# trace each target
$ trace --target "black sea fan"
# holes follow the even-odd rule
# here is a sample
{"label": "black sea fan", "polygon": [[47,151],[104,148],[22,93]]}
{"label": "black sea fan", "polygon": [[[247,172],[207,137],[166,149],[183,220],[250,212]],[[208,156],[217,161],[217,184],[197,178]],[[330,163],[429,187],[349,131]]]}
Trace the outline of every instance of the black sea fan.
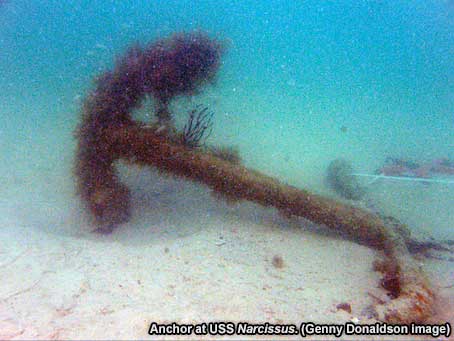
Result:
{"label": "black sea fan", "polygon": [[200,147],[204,145],[206,140],[210,135],[212,131],[212,125],[213,112],[209,111],[207,107],[198,106],[189,112],[189,116],[188,120],[183,129],[181,136],[181,143],[187,146],[191,147],[196,148]]}

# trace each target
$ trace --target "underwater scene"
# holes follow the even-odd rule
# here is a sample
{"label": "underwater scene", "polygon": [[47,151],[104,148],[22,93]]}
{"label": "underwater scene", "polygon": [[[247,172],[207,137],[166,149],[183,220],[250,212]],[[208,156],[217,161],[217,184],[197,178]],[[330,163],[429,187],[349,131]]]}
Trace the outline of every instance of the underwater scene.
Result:
{"label": "underwater scene", "polygon": [[454,295],[454,0],[225,1],[189,0],[116,1],[86,0],[0,0],[0,278],[0,339],[147,339],[172,340],[223,339],[412,340],[453,339]]}

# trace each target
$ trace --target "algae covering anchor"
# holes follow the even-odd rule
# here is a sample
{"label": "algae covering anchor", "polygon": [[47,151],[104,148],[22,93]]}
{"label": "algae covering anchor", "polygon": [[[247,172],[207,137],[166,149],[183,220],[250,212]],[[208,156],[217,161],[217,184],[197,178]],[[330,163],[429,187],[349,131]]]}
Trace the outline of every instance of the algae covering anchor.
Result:
{"label": "algae covering anchor", "polygon": [[[380,320],[396,323],[423,322],[430,317],[435,297],[430,283],[409,253],[402,236],[377,215],[367,211],[287,185],[258,171],[248,169],[242,165],[236,153],[217,147],[206,147],[185,142],[181,132],[174,126],[169,104],[175,96],[190,95],[201,90],[202,86],[213,80],[220,65],[220,59],[225,49],[222,43],[201,32],[177,34],[142,47],[134,46],[118,61],[112,71],[108,71],[97,78],[95,88],[88,96],[83,106],[82,119],[76,133],[78,140],[75,164],[75,173],[79,195],[90,213],[99,232],[109,233],[120,224],[129,220],[131,213],[130,190],[121,183],[115,168],[115,162],[120,158],[139,165],[154,167],[163,172],[204,184],[220,197],[233,201],[248,200],[266,207],[273,207],[286,216],[299,216],[343,233],[361,243],[383,252],[384,257],[379,268],[384,277],[382,284],[394,299],[375,306],[376,316]],[[146,95],[154,96],[157,103],[156,111],[157,125],[147,125],[133,120],[131,112]]]}

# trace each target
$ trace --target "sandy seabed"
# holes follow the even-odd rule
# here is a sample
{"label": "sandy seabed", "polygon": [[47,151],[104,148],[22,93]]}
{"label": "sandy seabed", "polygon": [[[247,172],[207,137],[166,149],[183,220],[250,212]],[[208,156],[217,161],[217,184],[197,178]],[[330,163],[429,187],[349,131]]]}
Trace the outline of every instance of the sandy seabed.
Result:
{"label": "sandy seabed", "polygon": [[[229,205],[213,197],[205,187],[183,181],[160,176],[156,172],[134,168],[122,170],[123,178],[133,190],[133,219],[109,235],[94,234],[71,186],[63,177],[58,192],[54,187],[56,178],[41,177],[40,185],[31,187],[35,180],[5,179],[11,187],[2,189],[10,200],[1,205],[0,236],[0,339],[152,339],[147,333],[150,323],[198,323],[216,321],[263,323],[343,323],[354,319],[371,323],[376,321],[366,319],[367,307],[385,294],[379,286],[380,275],[372,270],[375,251],[342,238],[301,219],[290,221],[281,217],[272,209],[265,209],[248,202]],[[438,307],[441,320],[453,319],[454,288],[449,288],[454,277],[452,263],[432,260],[422,260],[440,292],[443,304]],[[193,336],[162,336],[161,339],[194,339],[200,337]],[[351,313],[336,308],[338,303],[350,303]],[[249,338],[276,339],[276,336]],[[245,339],[243,335],[227,339]],[[383,336],[369,339],[390,339]],[[281,339],[301,339],[287,336]],[[276,257],[283,262],[272,261]]]}

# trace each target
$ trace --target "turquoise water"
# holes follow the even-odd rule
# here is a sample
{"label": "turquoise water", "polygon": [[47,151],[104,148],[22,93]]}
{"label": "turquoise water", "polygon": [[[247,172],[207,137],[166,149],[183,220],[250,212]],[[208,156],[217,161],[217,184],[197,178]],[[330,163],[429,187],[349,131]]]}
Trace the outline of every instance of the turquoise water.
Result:
{"label": "turquoise water", "polygon": [[[326,169],[331,161],[340,157],[347,159],[359,173],[374,173],[388,157],[404,158],[422,163],[441,158],[454,159],[454,4],[447,0],[403,1],[276,1],[165,1],[12,0],[0,2],[0,205],[3,225],[27,225],[53,232],[75,230],[87,222],[74,206],[77,201],[74,191],[72,165],[76,143],[73,132],[78,122],[81,105],[96,75],[112,67],[116,60],[133,41],[147,42],[180,31],[202,30],[225,42],[228,47],[216,82],[192,98],[180,97],[173,105],[180,126],[185,120],[184,112],[195,104],[206,104],[214,113],[214,129],[208,143],[238,146],[245,164],[296,186],[339,198],[325,183]],[[454,185],[380,181],[370,186],[370,196],[381,211],[399,218],[413,229],[425,232],[439,240],[454,239]]]}
{"label": "turquoise water", "polygon": [[[453,158],[454,47],[454,8],[446,1],[343,1],[331,2],[309,1],[294,2],[280,1],[155,1],[149,2],[127,1],[118,2],[92,1],[7,1],[0,7],[1,77],[0,107],[2,124],[2,163],[17,165],[16,172],[35,173],[34,167],[42,163],[69,170],[74,143],[71,133],[78,121],[78,110],[94,76],[111,67],[116,57],[134,41],[146,42],[176,31],[200,29],[227,42],[228,48],[217,82],[196,98],[181,98],[181,109],[194,102],[209,105],[216,115],[211,140],[217,143],[239,145],[246,164],[280,177],[290,183],[326,193],[322,177],[329,162],[338,157],[349,159],[358,171],[372,173],[390,156],[425,162],[437,158]],[[433,186],[433,190],[452,193],[452,189]],[[388,190],[400,193],[399,185],[392,185]],[[449,194],[447,206],[454,202]],[[395,207],[407,204],[396,201]]]}
{"label": "turquoise water", "polygon": [[[58,168],[69,169],[74,143],[71,133],[78,121],[78,111],[95,75],[111,67],[116,57],[134,41],[146,42],[176,31],[200,29],[227,42],[228,48],[217,82],[196,98],[181,98],[181,108],[196,102],[209,105],[216,115],[212,142],[239,145],[246,164],[280,177],[288,182],[326,193],[322,176],[330,160],[344,156],[360,172],[373,173],[389,155],[423,162],[442,157],[453,159],[454,47],[454,8],[446,1],[347,1],[329,2],[311,1],[297,2],[275,1],[181,1],[123,2],[87,1],[6,1],[0,8],[0,40],[2,52],[0,58],[0,102],[3,164],[17,164],[16,172],[36,173],[33,168],[41,163],[52,163]],[[454,190],[432,186],[443,192]],[[387,189],[400,192],[398,185]],[[449,194],[447,206],[453,203]]]}
{"label": "turquoise water", "polygon": [[[154,188],[149,174],[133,168],[130,175],[122,168],[136,205],[131,222],[105,237],[92,233],[89,220],[76,195],[72,171],[76,141],[73,133],[80,119],[80,109],[95,76],[110,68],[127,47],[137,41],[145,43],[179,31],[203,30],[228,45],[216,82],[193,97],[180,97],[172,105],[178,126],[184,125],[186,111],[198,104],[207,105],[215,114],[209,144],[238,146],[244,164],[293,185],[342,200],[325,182],[329,162],[341,157],[349,161],[357,172],[373,174],[389,156],[422,163],[442,158],[454,160],[454,5],[452,0],[376,1],[345,0],[333,1],[178,1],[0,0],[0,231],[11,238],[2,238],[0,255],[12,260],[19,251],[29,252],[31,265],[20,265],[2,277],[11,279],[0,286],[2,297],[23,288],[32,298],[20,294],[10,307],[18,319],[34,326],[29,304],[47,308],[49,297],[36,295],[25,284],[32,288],[41,269],[45,275],[43,285],[55,302],[80,295],[79,280],[86,293],[91,289],[84,281],[93,285],[93,303],[99,311],[110,311],[109,304],[128,304],[130,297],[117,288],[117,283],[135,282],[136,272],[155,286],[134,290],[137,306],[148,314],[149,302],[163,305],[170,321],[175,311],[160,297],[165,282],[175,286],[187,304],[188,316],[234,316],[245,311],[255,313],[236,299],[230,306],[202,311],[183,295],[188,284],[174,279],[175,273],[193,270],[191,261],[200,250],[210,252],[210,256],[198,256],[198,273],[203,284],[205,265],[220,279],[206,290],[226,302],[235,294],[238,274],[254,283],[245,293],[262,300],[262,284],[270,273],[272,285],[288,284],[285,276],[260,268],[262,259],[270,260],[279,245],[289,269],[305,264],[328,245],[326,265],[307,264],[316,284],[308,301],[331,280],[315,276],[338,259],[329,257],[329,249],[342,253],[337,282],[363,271],[369,275],[361,279],[362,288],[378,286],[378,274],[369,274],[372,250],[344,248],[344,241],[326,241],[293,231],[288,221],[247,203],[231,208],[220,205],[199,187],[165,180]],[[454,184],[430,184],[384,180],[369,185],[369,197],[374,209],[402,220],[413,230],[442,241],[454,239]],[[288,281],[300,291],[293,297],[289,290],[263,292],[267,299],[292,318],[312,318],[298,286],[307,276],[295,270]],[[434,265],[442,283],[453,283],[452,261]],[[334,314],[328,310],[338,291],[326,289],[326,310],[314,310],[315,317],[330,319]],[[82,315],[75,315],[87,329],[99,315]],[[165,263],[164,246],[172,254],[183,255],[171,263]],[[368,297],[365,290],[361,294],[347,281],[350,297]],[[174,271],[151,272],[160,260]],[[237,243],[215,239],[222,233],[233,239],[243,233]],[[216,273],[219,252],[228,262]],[[192,287],[196,302],[208,302]],[[252,315],[262,320],[273,315],[267,307],[265,315]],[[145,120],[150,108],[134,113]],[[143,325],[142,316],[133,311],[138,325]],[[67,338],[83,335],[74,328]],[[97,306],[96,295],[109,303]],[[129,320],[120,315],[113,315],[122,324]],[[20,272],[28,272],[32,266],[32,274],[24,279]],[[49,271],[44,263],[61,268]],[[27,329],[26,338],[38,337]],[[41,338],[52,338],[56,335],[40,334]],[[262,236],[249,226],[265,231]],[[103,266],[108,276],[95,269]],[[231,276],[226,283],[223,270]],[[2,271],[9,261],[0,262]],[[111,284],[112,292],[102,291]],[[281,295],[289,300],[275,301]]]}

